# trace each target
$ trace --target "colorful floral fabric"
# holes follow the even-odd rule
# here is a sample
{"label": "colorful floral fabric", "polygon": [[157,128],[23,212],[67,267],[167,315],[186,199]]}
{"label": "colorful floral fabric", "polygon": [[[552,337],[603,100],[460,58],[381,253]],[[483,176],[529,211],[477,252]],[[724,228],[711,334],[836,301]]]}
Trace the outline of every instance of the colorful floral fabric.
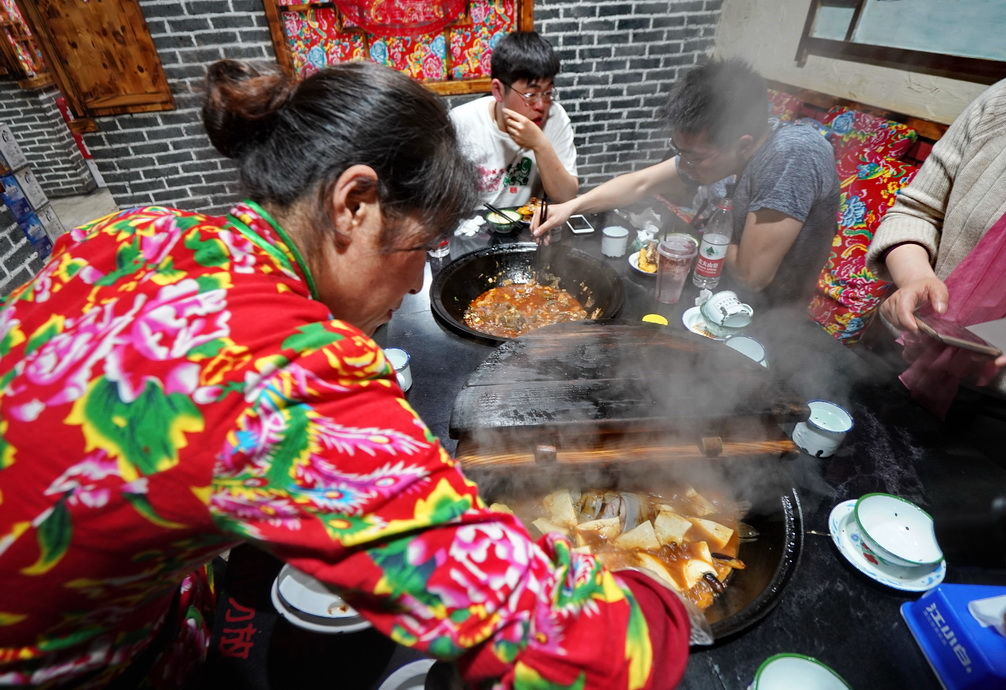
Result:
{"label": "colorful floral fabric", "polygon": [[[468,4],[468,11],[443,30],[414,35],[375,35],[354,22],[354,13],[344,15],[334,8],[306,6],[281,12],[284,33],[296,71],[302,76],[308,76],[321,69],[343,62],[367,59],[400,71],[416,79],[427,81],[462,80],[489,77],[492,49],[498,40],[517,28],[517,5],[515,0],[472,0]],[[299,5],[303,3],[288,2],[284,5]]]}
{"label": "colorful floral fabric", "polygon": [[[640,688],[671,684],[683,673],[688,634],[682,608],[673,634],[651,644],[645,617],[626,583],[555,535],[534,544],[516,518],[488,511],[469,482],[404,400],[389,364],[373,341],[348,323],[336,321],[314,297],[311,276],[281,229],[250,201],[221,219],[153,206],[126,211],[73,230],[56,244],[53,255],[34,281],[14,291],[0,307],[0,476],[0,684],[82,683],[103,688],[154,638],[186,577],[237,542],[249,541],[338,588],[376,627],[396,640],[444,658],[460,658],[470,683],[496,679],[497,687]],[[188,619],[174,652],[198,661],[207,641],[192,605],[182,602]],[[178,679],[152,676],[148,683],[178,688]]]}
{"label": "colorful floral fabric", "polygon": [[789,93],[772,89],[768,89],[769,115],[783,121],[792,121],[797,119],[803,106],[802,101],[797,97]]}
{"label": "colorful floral fabric", "polygon": [[853,175],[841,180],[838,231],[833,240],[833,249],[819,277],[818,292],[809,305],[810,315],[835,337],[848,344],[857,342],[870,318],[886,294],[889,284],[875,276],[865,265],[866,252],[881,218],[893,203],[899,189],[909,183],[919,169],[916,165],[891,159],[886,159],[879,163],[862,163]]}
{"label": "colorful floral fabric", "polygon": [[879,163],[887,158],[898,159],[902,157],[917,139],[917,134],[912,127],[843,106],[835,106],[828,111],[823,120],[824,124],[829,126],[832,133],[830,139],[834,148],[838,169],[839,178],[844,179],[856,174],[857,168],[863,163]]}

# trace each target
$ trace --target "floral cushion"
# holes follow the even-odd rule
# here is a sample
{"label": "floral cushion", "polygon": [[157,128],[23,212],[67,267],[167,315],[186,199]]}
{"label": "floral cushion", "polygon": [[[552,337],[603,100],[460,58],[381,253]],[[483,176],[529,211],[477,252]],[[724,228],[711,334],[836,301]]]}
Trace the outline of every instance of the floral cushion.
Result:
{"label": "floral cushion", "polygon": [[818,291],[809,306],[810,315],[836,338],[847,344],[856,342],[890,286],[865,268],[866,251],[883,215],[893,203],[899,189],[909,183],[919,169],[917,165],[888,158],[880,162],[862,163],[855,169],[854,174],[842,180],[838,229],[833,240],[833,249],[818,278]]}
{"label": "floral cushion", "polygon": [[916,131],[906,125],[842,106],[835,106],[828,111],[822,121],[832,129],[831,140],[834,149],[840,180],[856,174],[856,169],[863,163],[878,163],[887,158],[900,159],[908,150],[918,137]]}
{"label": "floral cushion", "polygon": [[791,94],[785,92],[772,89],[768,89],[769,109],[769,115],[784,121],[791,121],[797,118],[803,104],[799,98]]}

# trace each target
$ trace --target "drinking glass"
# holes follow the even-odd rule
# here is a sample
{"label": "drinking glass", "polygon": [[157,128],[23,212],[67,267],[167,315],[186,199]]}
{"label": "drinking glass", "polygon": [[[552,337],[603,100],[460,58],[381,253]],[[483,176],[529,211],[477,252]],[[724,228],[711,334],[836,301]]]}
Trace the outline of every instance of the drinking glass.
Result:
{"label": "drinking glass", "polygon": [[661,303],[673,304],[678,302],[685,282],[690,272],[698,250],[698,245],[695,239],[685,233],[673,233],[668,235],[658,244],[657,251],[658,256],[657,277],[655,288],[655,299]]}

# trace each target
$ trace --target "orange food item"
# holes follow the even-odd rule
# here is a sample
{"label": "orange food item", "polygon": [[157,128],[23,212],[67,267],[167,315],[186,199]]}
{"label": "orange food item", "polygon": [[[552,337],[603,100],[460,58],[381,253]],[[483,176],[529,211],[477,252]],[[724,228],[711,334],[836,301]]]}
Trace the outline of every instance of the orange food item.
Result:
{"label": "orange food item", "polygon": [[464,314],[463,320],[467,326],[480,332],[499,337],[517,337],[535,329],[556,323],[586,319],[587,312],[576,299],[566,291],[556,287],[531,282],[520,284],[509,284],[489,289],[473,300]]}

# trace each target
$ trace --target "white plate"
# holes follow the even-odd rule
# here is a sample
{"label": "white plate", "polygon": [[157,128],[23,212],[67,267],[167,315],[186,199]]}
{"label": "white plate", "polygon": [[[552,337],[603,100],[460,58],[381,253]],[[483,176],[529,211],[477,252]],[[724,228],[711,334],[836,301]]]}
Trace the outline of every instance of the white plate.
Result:
{"label": "white plate", "polygon": [[636,251],[629,254],[628,258],[628,262],[633,269],[637,272],[645,276],[651,277],[655,277],[656,272],[651,273],[640,269],[638,263],[639,253],[640,252]]}
{"label": "white plate", "polygon": [[435,660],[431,659],[420,659],[407,664],[396,670],[383,681],[378,690],[424,690],[426,677]]}
{"label": "white plate", "polygon": [[[337,595],[326,591],[324,596],[315,591],[317,587],[307,586],[318,581],[286,564],[271,586],[271,598],[276,611],[294,625],[315,632],[338,634],[358,631],[369,627],[370,623],[362,618]],[[311,582],[304,584],[305,578]]]}
{"label": "white plate", "polygon": [[941,561],[936,567],[900,567],[880,564],[865,547],[856,522],[852,514],[856,503],[855,498],[840,503],[833,508],[829,516],[829,531],[838,550],[855,568],[877,582],[902,591],[923,592],[932,589],[942,582],[946,573],[946,560]]}
{"label": "white plate", "polygon": [[683,324],[687,329],[696,334],[717,341],[725,341],[726,337],[721,337],[715,336],[707,330],[705,320],[701,312],[700,307],[693,307],[686,310],[682,315],[682,320]]}

